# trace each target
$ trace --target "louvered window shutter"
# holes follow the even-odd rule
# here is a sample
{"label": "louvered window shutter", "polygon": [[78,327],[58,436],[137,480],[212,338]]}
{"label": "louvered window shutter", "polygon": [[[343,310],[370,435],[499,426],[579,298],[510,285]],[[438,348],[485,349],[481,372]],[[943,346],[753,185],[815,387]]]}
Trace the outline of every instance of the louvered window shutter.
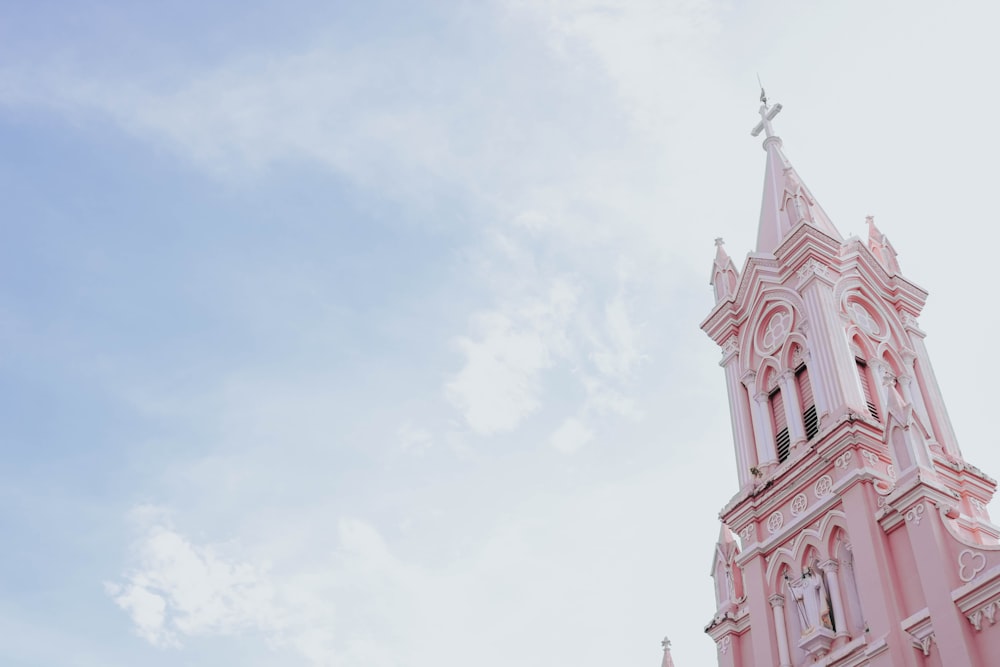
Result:
{"label": "louvered window shutter", "polygon": [[807,440],[811,440],[818,432],[818,417],[811,385],[806,366],[802,365],[796,372],[796,382],[801,402],[803,422]]}
{"label": "louvered window shutter", "polygon": [[770,405],[774,427],[776,449],[779,463],[785,461],[789,455],[790,443],[790,435],[788,430],[783,398],[780,389],[774,391],[770,396]]}
{"label": "louvered window shutter", "polygon": [[877,408],[873,400],[870,378],[867,365],[863,359],[856,357],[856,361],[858,373],[867,407],[872,417],[877,420],[879,419]]}

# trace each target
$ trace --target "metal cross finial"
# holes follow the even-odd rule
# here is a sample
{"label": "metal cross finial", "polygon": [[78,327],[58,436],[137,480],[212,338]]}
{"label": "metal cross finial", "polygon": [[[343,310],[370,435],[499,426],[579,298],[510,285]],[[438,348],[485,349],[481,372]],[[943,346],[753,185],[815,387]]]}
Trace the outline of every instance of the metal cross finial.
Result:
{"label": "metal cross finial", "polygon": [[768,139],[774,135],[770,122],[782,110],[782,106],[779,102],[772,106],[768,106],[766,97],[763,87],[761,89],[761,105],[759,111],[762,120],[752,129],[751,135],[756,137],[763,131]]}
{"label": "metal cross finial", "polygon": [[718,247],[724,245],[724,241],[722,237],[717,237],[715,240],[715,245]]}
{"label": "metal cross finial", "polygon": [[671,642],[668,637],[663,637],[665,638],[661,641],[661,645],[664,649],[665,650],[669,650],[671,646]]}

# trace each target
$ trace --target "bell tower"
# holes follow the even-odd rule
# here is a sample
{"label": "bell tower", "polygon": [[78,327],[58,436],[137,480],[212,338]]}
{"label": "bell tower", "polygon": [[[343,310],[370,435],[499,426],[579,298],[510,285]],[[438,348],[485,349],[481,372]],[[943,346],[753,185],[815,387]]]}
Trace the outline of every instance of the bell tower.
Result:
{"label": "bell tower", "polygon": [[722,524],[712,566],[718,611],[705,630],[717,644],[719,664],[727,667],[831,665],[989,666],[1000,653],[1000,596],[1000,534],[985,511],[997,483],[964,460],[937,384],[918,321],[928,293],[902,275],[895,249],[869,216],[867,240],[843,238],[785,155],[772,124],[782,105],[769,105],[762,91],[759,122],[751,135],[764,135],[765,176],[756,247],[739,272],[718,238],[711,282],[717,303],[701,327],[721,348],[737,463],[736,493],[720,514]]}

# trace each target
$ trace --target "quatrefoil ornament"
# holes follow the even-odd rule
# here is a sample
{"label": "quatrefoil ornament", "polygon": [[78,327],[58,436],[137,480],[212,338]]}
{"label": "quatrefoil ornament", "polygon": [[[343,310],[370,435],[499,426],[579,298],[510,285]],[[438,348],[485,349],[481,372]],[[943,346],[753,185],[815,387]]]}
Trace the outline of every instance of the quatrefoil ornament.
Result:
{"label": "quatrefoil ornament", "polygon": [[960,579],[964,582],[968,582],[975,578],[986,566],[986,558],[984,554],[967,549],[959,553],[958,560],[959,569],[958,574]]}
{"label": "quatrefoil ornament", "polygon": [[786,338],[790,330],[792,319],[790,313],[786,310],[782,309],[775,312],[770,318],[761,338],[764,348],[769,351],[778,347]]}

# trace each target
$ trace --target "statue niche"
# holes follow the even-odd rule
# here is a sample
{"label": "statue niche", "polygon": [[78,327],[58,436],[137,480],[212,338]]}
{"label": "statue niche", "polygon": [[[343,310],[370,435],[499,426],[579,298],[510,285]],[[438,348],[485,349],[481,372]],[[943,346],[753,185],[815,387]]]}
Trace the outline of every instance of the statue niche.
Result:
{"label": "statue niche", "polygon": [[795,605],[801,628],[801,638],[797,645],[815,657],[827,654],[834,635],[835,623],[830,610],[829,592],[824,578],[811,567],[807,567],[797,580],[786,575],[786,585]]}
{"label": "statue niche", "polygon": [[799,580],[788,579],[786,583],[796,606],[800,618],[803,636],[811,633],[821,627],[828,629],[834,629],[826,587],[822,577],[814,573],[813,568],[807,568]]}

